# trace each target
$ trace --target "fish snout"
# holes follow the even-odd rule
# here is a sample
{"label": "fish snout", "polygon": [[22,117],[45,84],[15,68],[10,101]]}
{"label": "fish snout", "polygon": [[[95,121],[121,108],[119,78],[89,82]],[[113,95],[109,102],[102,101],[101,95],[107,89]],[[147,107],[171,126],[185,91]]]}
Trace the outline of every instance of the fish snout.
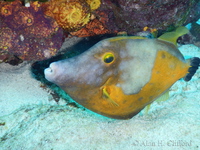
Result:
{"label": "fish snout", "polygon": [[55,79],[58,69],[58,67],[54,61],[53,63],[51,63],[49,67],[44,70],[44,74],[46,79],[51,82],[53,82]]}

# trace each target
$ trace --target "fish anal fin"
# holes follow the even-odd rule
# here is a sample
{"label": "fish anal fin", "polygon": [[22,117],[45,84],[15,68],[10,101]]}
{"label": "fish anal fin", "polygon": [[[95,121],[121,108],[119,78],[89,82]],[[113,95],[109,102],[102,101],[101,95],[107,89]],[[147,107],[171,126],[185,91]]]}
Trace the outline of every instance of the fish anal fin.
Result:
{"label": "fish anal fin", "polygon": [[160,103],[165,101],[169,99],[169,90],[168,90],[154,101],[158,102],[160,105]]}
{"label": "fish anal fin", "polygon": [[145,108],[145,115],[147,115],[150,109],[151,104],[148,104]]}
{"label": "fish anal fin", "polygon": [[[163,94],[155,100],[159,105],[160,103],[169,99],[169,90]],[[150,109],[151,104],[148,104],[145,108],[145,115],[147,115]]]}

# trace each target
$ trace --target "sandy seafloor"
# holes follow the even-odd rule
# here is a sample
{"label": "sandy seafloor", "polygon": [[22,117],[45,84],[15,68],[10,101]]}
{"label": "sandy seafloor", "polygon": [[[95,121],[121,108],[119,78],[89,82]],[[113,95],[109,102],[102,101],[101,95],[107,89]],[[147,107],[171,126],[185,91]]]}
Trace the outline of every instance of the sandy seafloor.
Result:
{"label": "sandy seafloor", "polygon": [[[18,66],[12,66],[1,62],[0,68],[0,150],[122,150],[196,150],[200,149],[200,68],[189,83],[182,80],[177,81],[170,89],[170,99],[164,102],[159,103],[155,102],[151,105],[151,108],[148,114],[141,112],[130,120],[119,120],[111,119],[98,115],[89,111],[67,105],[64,99],[60,99],[57,104],[53,99],[52,95],[50,94],[51,90],[42,88],[41,82],[32,77],[30,69],[30,64],[26,62]],[[186,58],[195,57],[200,57],[200,48],[193,45],[184,45],[179,47],[181,51]]]}

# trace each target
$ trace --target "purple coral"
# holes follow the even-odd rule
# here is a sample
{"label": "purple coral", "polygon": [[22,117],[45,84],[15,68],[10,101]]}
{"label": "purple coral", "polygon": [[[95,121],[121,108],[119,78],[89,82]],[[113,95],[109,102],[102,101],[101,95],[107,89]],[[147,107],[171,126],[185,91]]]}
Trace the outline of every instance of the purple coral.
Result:
{"label": "purple coral", "polygon": [[0,28],[0,33],[2,33],[0,36],[0,60],[5,59],[5,56],[12,56],[14,55],[23,60],[42,60],[50,57],[55,55],[59,50],[63,42],[64,38],[63,30],[61,29],[53,18],[44,15],[39,2],[31,2],[30,8],[23,6],[20,0],[17,0],[13,2],[0,2],[0,11],[1,9],[0,18],[1,23]]}

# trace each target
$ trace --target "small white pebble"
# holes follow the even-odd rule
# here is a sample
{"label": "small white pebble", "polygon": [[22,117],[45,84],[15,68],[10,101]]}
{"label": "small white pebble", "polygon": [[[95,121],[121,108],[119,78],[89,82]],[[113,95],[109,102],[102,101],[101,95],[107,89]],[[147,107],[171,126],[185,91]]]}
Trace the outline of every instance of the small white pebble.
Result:
{"label": "small white pebble", "polygon": [[26,4],[25,2],[25,7],[30,7],[30,3],[28,1]]}
{"label": "small white pebble", "polygon": [[24,37],[21,33],[20,38],[21,39],[19,40],[24,41]]}

